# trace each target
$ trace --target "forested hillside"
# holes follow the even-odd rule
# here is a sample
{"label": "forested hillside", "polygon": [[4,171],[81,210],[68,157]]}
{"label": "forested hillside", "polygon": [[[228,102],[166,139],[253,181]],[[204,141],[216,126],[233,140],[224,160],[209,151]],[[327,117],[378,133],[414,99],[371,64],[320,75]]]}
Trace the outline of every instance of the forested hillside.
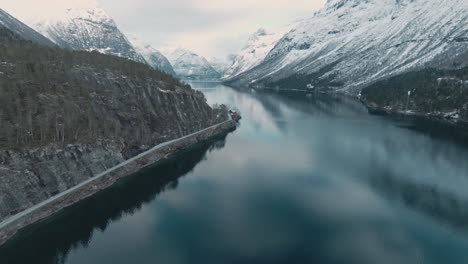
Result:
{"label": "forested hillside", "polygon": [[38,146],[52,142],[92,142],[100,139],[117,140],[128,146],[138,146],[151,145],[201,129],[226,118],[226,114],[213,111],[205,102],[203,95],[169,75],[153,69],[146,65],[125,59],[92,52],[71,51],[43,46],[20,40],[4,28],[0,33],[1,42],[0,47],[0,120],[2,124],[0,131],[0,146],[7,147]]}
{"label": "forested hillside", "polygon": [[362,100],[372,109],[378,109],[390,112],[400,112],[424,114],[468,122],[468,67],[456,70],[447,70],[427,69],[395,76],[385,80],[377,82],[362,91]]}
{"label": "forested hillside", "polygon": [[167,74],[153,69],[146,65],[123,58],[92,52],[64,50],[41,45],[26,41],[6,28],[0,27],[0,221],[20,212],[97,175],[156,145],[200,130],[229,119],[225,107],[213,109],[207,104],[203,94]]}

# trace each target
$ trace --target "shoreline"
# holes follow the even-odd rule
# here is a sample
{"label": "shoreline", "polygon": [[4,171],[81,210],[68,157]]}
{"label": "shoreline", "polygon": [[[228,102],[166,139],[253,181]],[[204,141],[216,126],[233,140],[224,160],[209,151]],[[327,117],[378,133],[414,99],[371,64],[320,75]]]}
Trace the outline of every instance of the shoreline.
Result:
{"label": "shoreline", "polygon": [[449,119],[442,115],[435,115],[430,113],[412,112],[407,112],[384,109],[380,107],[375,107],[369,106],[362,102],[363,106],[365,106],[370,115],[373,115],[377,117],[389,118],[391,119],[395,118],[399,120],[409,120],[416,123],[421,127],[417,130],[433,137],[447,140],[463,146],[468,147],[468,121],[457,119]]}
{"label": "shoreline", "polygon": [[[448,118],[445,116],[450,113],[432,113],[414,112],[410,111],[406,112],[397,110],[391,110],[376,106],[372,106],[368,104],[363,100],[357,96],[339,91],[331,92],[325,92],[321,91],[315,95],[318,96],[330,96],[337,95],[352,99],[361,104],[367,111],[370,115],[379,116],[384,116],[402,118],[411,118],[414,120],[428,122],[447,128],[454,129],[459,134],[457,138],[459,138],[468,143],[468,131],[468,120]],[[223,85],[225,85],[239,91],[249,91],[252,89],[255,91],[278,92],[288,92],[301,93],[305,96],[314,95],[314,93],[306,89],[280,89],[265,87],[257,88],[248,88],[248,89],[233,85],[229,83],[223,82]]]}
{"label": "shoreline", "polygon": [[385,116],[406,117],[419,119],[439,123],[444,125],[451,126],[458,128],[468,128],[468,121],[460,119],[451,119],[444,116],[445,113],[440,113],[439,115],[435,114],[419,112],[405,111],[394,110],[390,110],[380,107],[376,107],[370,106],[361,100],[362,103],[368,110],[371,115]]}
{"label": "shoreline", "polygon": [[223,122],[177,139],[172,140],[158,145],[147,151],[142,153],[75,186],[11,217],[0,223],[0,246],[4,244],[24,228],[47,218],[74,204],[91,196],[111,186],[120,179],[132,175],[140,170],[166,158],[169,155],[173,154],[216,136],[236,129],[237,121],[230,119]]}

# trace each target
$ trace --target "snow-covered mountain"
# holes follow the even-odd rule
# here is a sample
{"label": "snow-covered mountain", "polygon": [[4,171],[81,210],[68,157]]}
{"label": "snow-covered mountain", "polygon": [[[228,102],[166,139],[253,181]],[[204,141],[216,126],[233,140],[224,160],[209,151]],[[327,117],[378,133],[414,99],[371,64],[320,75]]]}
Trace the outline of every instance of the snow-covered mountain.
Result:
{"label": "snow-covered mountain", "polygon": [[146,61],[152,68],[160,70],[169,74],[175,76],[177,75],[168,59],[159,51],[154,48],[150,45],[132,36],[131,42],[137,52],[143,56]]}
{"label": "snow-covered mountain", "polygon": [[175,49],[166,49],[162,51],[164,55],[168,58],[177,74],[181,79],[192,80],[217,80],[221,78],[221,74],[215,70],[213,66],[209,63],[207,59],[197,54],[186,49],[180,48]]}
{"label": "snow-covered mountain", "polygon": [[275,44],[262,63],[233,79],[231,83],[235,85],[255,84],[256,86],[273,85],[281,87],[293,83],[302,88],[316,86],[323,86],[345,91],[356,91],[365,86],[379,80],[410,71],[431,67],[439,68],[462,67],[468,65],[468,0],[451,0],[447,1],[433,0],[328,0],[324,8],[310,17],[299,22]]}
{"label": "snow-covered mountain", "polygon": [[275,30],[267,30],[262,28],[250,36],[245,46],[236,56],[232,64],[229,68],[225,73],[223,79],[228,80],[234,78],[240,74],[251,69],[261,63],[279,40],[287,33],[290,27],[289,26]]}
{"label": "snow-covered mountain", "polygon": [[232,65],[234,57],[233,56],[229,56],[224,59],[223,59],[216,57],[212,57],[208,59],[209,62],[216,71],[222,76],[226,73],[225,72],[229,70]]}
{"label": "snow-covered mountain", "polygon": [[55,46],[50,40],[40,34],[23,23],[5,11],[0,8],[0,28],[3,27],[9,30],[14,33],[19,37],[23,39],[28,40],[40,44],[50,46]]}
{"label": "snow-covered mountain", "polygon": [[101,53],[123,57],[140,62],[145,63],[144,59],[134,48],[130,43],[125,35],[121,32],[112,18],[94,1],[86,1],[79,5],[79,1],[70,2],[70,7],[57,12],[54,16],[50,16],[45,19],[40,19],[38,22],[36,18],[30,18],[31,26],[62,48],[78,50],[97,51]]}

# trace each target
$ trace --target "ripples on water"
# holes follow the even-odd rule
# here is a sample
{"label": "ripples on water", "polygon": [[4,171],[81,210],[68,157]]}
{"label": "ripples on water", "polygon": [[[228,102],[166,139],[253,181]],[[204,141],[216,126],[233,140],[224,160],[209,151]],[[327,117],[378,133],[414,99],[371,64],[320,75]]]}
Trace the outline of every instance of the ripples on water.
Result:
{"label": "ripples on water", "polygon": [[417,130],[428,130],[415,121],[370,116],[359,103],[346,98],[305,96],[299,93],[280,93],[238,92],[219,84],[193,84],[205,93],[210,104],[225,103],[237,107],[244,116],[239,129],[226,137],[199,146],[171,160],[147,170],[94,197],[71,208],[44,223],[33,226],[0,250],[0,263],[291,263],[468,263],[468,150],[438,133],[439,140]]}

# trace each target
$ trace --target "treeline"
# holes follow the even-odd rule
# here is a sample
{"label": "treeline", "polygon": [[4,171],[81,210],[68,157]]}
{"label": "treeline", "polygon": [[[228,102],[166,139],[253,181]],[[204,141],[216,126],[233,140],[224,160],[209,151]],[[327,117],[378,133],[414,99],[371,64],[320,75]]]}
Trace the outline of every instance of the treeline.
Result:
{"label": "treeline", "polygon": [[37,69],[44,67],[55,67],[65,71],[69,70],[77,65],[84,66],[91,66],[100,69],[106,69],[115,73],[120,73],[140,78],[150,78],[159,80],[175,86],[184,86],[188,89],[189,85],[184,84],[174,77],[161,71],[154,69],[147,65],[123,58],[101,54],[96,51],[91,52],[67,50],[38,45],[28,41],[20,40],[15,34],[8,30],[0,27],[0,60],[14,62],[22,70],[22,74],[35,74]]}
{"label": "treeline", "polygon": [[390,107],[396,110],[408,110],[428,113],[431,112],[457,112],[466,119],[468,119],[468,66],[460,69],[427,69],[398,75],[388,79],[374,83],[362,91],[362,98],[368,104],[374,104],[380,107]]}

